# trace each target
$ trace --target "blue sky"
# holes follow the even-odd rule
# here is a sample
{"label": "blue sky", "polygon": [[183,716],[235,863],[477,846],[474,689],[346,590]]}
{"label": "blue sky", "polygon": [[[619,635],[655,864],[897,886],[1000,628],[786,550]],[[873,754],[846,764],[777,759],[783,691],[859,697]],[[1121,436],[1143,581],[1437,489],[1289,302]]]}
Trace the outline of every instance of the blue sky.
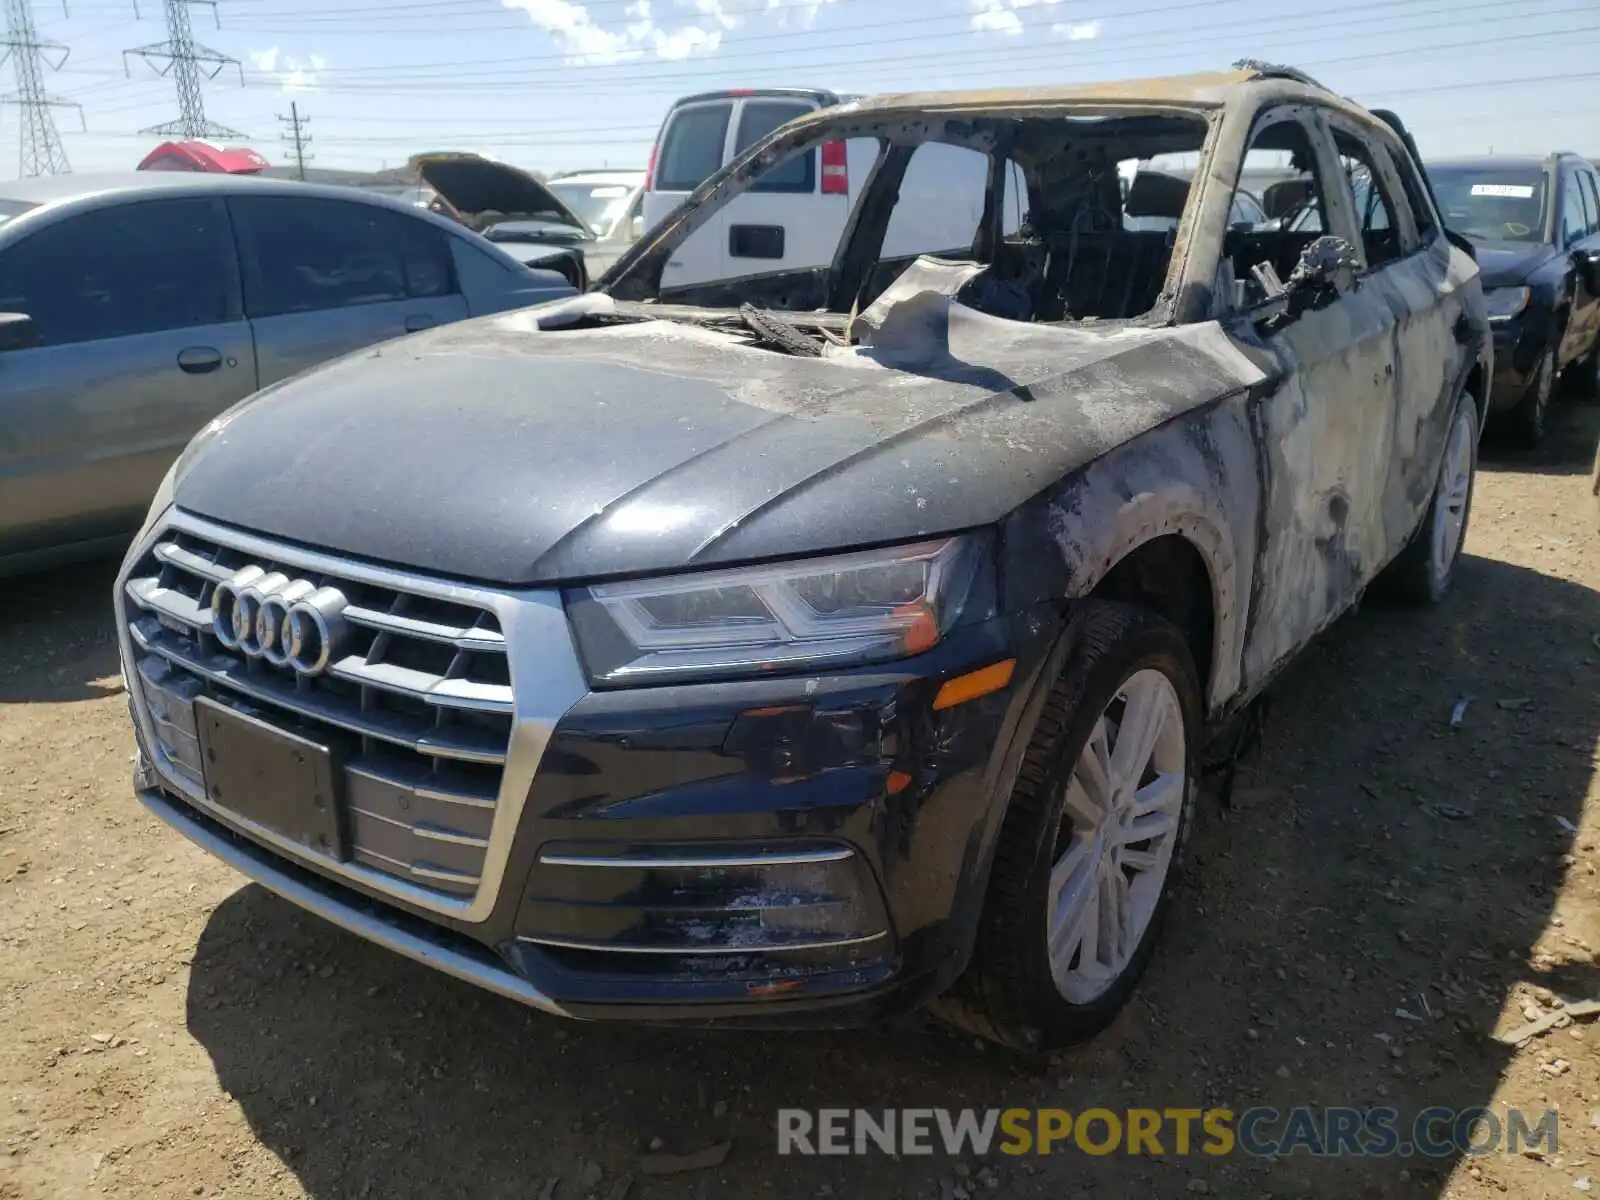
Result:
{"label": "blue sky", "polygon": [[[207,117],[248,133],[248,143],[274,161],[285,160],[278,119],[294,100],[309,115],[317,165],[378,168],[425,149],[473,149],[529,167],[642,166],[666,105],[677,95],[717,86],[788,85],[867,91],[1098,80],[1215,68],[1247,55],[1295,64],[1362,102],[1395,107],[1430,154],[1570,148],[1600,156],[1600,8],[1594,0],[1157,0],[579,0],[406,0],[315,3],[305,0],[219,0],[216,24],[205,6],[191,9],[196,40],[241,62],[206,87]],[[107,0],[34,1],[39,33],[71,47],[64,69],[46,75],[53,94],[82,103],[87,133],[71,109],[56,112],[74,170],[130,169],[157,140],[137,131],[177,115],[173,83],[121,51],[166,39],[159,1]],[[0,179],[17,175],[17,109],[0,108]],[[0,86],[14,86],[8,64],[0,69]]]}

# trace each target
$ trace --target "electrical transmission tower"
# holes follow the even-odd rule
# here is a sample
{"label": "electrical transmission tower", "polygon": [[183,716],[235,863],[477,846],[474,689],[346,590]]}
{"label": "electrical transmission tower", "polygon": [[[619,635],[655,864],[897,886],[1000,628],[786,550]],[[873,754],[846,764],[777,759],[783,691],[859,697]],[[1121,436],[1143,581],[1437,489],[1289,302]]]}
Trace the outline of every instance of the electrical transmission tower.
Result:
{"label": "electrical transmission tower", "polygon": [[238,68],[243,86],[242,67],[237,59],[194,42],[189,11],[191,4],[208,4],[216,17],[216,0],[164,0],[169,37],[166,41],[124,51],[125,70],[132,74],[127,60],[130,55],[142,57],[161,76],[171,75],[176,82],[179,110],[179,119],[144,129],[141,133],[162,136],[179,136],[186,139],[244,140],[244,133],[206,120],[200,81],[214,79],[230,64]]}
{"label": "electrical transmission tower", "polygon": [[277,119],[287,127],[280,139],[292,147],[298,178],[304,182],[306,163],[312,161],[313,155],[306,153],[306,147],[310,145],[313,139],[303,131],[310,125],[310,117],[303,117],[299,114],[297,102],[291,102],[291,114],[287,117],[279,115]]}
{"label": "electrical transmission tower", "polygon": [[0,67],[8,60],[13,63],[18,91],[0,97],[0,103],[18,107],[20,114],[20,174],[24,177],[68,173],[70,167],[51,109],[58,107],[77,107],[82,122],[82,108],[74,102],[50,96],[43,86],[43,67],[58,71],[69,56],[69,48],[59,43],[39,40],[33,19],[30,0],[3,0],[5,32],[0,42]]}

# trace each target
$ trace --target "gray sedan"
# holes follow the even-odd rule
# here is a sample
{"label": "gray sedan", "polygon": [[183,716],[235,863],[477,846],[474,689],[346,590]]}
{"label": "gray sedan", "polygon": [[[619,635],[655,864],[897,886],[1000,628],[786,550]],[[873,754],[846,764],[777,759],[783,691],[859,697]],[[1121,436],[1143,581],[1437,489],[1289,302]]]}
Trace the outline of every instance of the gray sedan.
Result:
{"label": "gray sedan", "polygon": [[193,434],[236,400],[320,362],[404,333],[573,294],[573,288],[552,272],[531,270],[476,233],[386,197],[289,181],[186,173],[142,172],[111,176],[68,176],[0,183],[0,513],[0,576],[119,548],[138,526],[164,472]]}

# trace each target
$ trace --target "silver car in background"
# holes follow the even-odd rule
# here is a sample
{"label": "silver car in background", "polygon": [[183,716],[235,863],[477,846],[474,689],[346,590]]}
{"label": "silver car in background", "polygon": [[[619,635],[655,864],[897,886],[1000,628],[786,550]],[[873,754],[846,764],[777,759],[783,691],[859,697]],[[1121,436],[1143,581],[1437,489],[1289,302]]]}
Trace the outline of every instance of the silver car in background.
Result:
{"label": "silver car in background", "polygon": [[554,273],[529,269],[476,233],[396,200],[348,189],[258,178],[190,173],[131,172],[112,176],[71,175],[0,183],[0,576],[121,548],[137,528],[164,473],[189,439],[213,416],[260,389],[336,356],[406,333],[573,294],[574,288]]}
{"label": "silver car in background", "polygon": [[546,186],[595,229],[598,244],[586,251],[591,279],[597,279],[619,259],[624,251],[644,234],[643,197],[647,175],[644,170],[605,169],[563,172],[546,179]]}

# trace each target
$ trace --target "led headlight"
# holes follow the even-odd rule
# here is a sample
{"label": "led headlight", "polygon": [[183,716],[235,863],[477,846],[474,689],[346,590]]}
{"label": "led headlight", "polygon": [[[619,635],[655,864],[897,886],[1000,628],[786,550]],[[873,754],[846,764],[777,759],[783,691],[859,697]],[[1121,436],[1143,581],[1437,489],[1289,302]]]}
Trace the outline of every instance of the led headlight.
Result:
{"label": "led headlight", "polygon": [[1527,308],[1532,291],[1527,287],[1503,287],[1488,289],[1485,294],[1488,318],[1492,321],[1504,321],[1509,320],[1520,314]]}
{"label": "led headlight", "polygon": [[598,683],[631,684],[698,678],[749,677],[901,658],[933,648],[959,619],[981,619],[993,610],[992,574],[981,541],[967,536],[781,564],[594,586],[567,594],[568,613],[591,677]]}

